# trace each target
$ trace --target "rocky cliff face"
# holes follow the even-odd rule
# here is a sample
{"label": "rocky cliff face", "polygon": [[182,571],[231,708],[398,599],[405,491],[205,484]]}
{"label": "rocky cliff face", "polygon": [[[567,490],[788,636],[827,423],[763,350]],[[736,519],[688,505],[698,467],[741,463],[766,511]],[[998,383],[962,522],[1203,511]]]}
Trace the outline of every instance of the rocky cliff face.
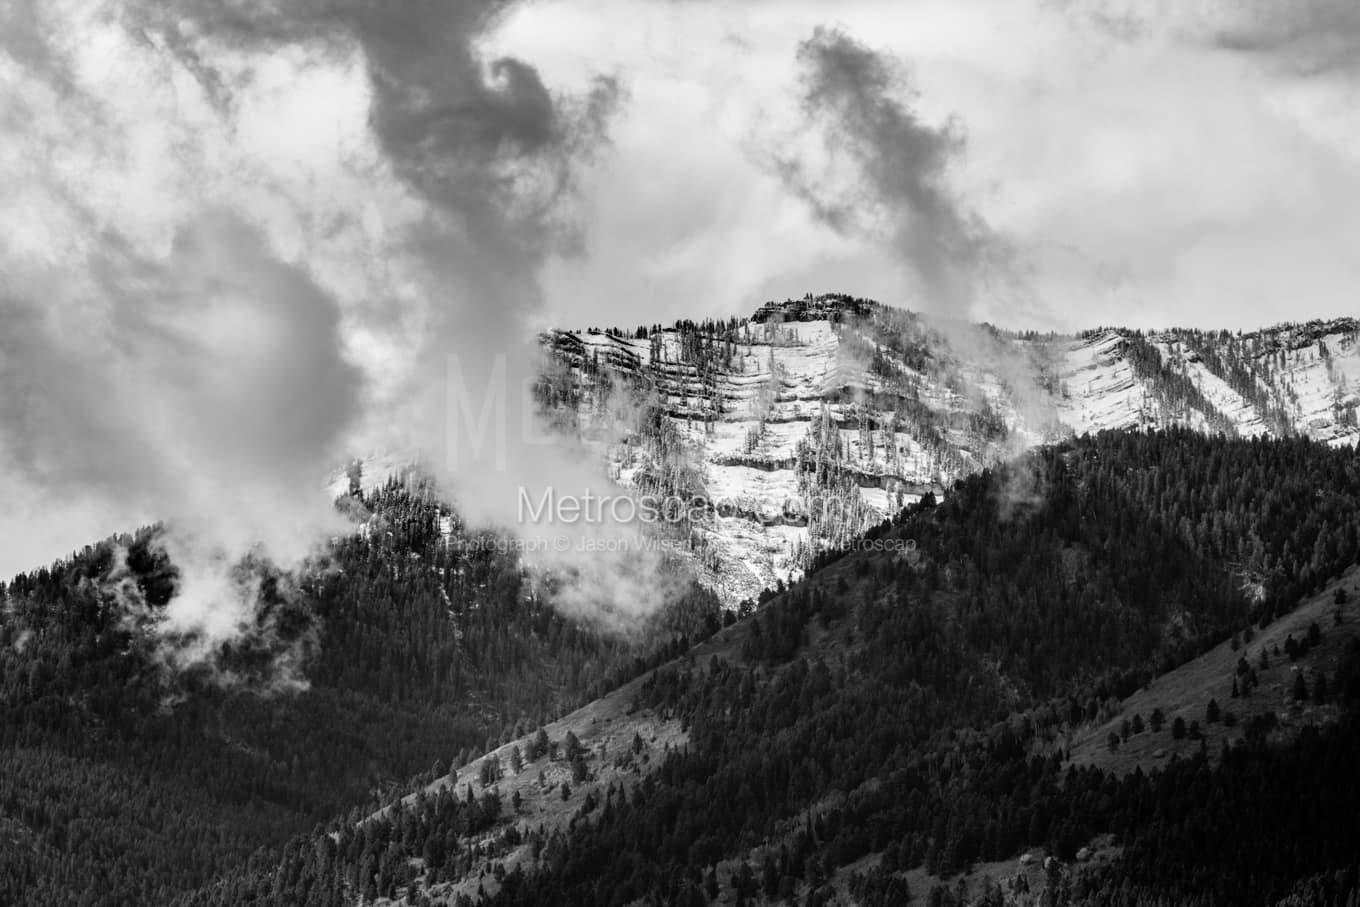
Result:
{"label": "rocky cliff face", "polygon": [[1298,434],[1336,445],[1360,442],[1360,323],[1353,319],[1282,326],[1245,334],[1177,330],[1151,334],[1106,328],[1074,336],[1021,334],[961,323],[932,323],[915,314],[840,295],[766,304],[749,318],[621,330],[554,331],[542,339],[550,354],[541,395],[563,426],[595,443],[621,486],[700,504],[696,518],[674,528],[685,535],[709,580],[731,604],[800,573],[817,548],[845,543],[873,522],[929,492],[940,496],[956,478],[1036,443],[1099,430],[1177,425],[1233,435]]}

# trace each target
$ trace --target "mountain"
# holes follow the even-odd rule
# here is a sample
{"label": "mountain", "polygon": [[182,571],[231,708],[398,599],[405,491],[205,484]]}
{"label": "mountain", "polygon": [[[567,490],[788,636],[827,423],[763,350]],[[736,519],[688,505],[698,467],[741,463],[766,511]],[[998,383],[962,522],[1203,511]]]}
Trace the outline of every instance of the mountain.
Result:
{"label": "mountain", "polygon": [[[289,841],[278,864],[245,866],[182,901],[185,905],[391,903],[505,907],[637,904],[988,905],[1350,905],[1360,898],[1360,836],[1353,821],[1360,797],[1360,466],[1355,449],[1299,439],[1230,439],[1176,430],[1106,433],[1052,444],[958,481],[939,504],[930,495],[868,532],[860,544],[816,556],[804,578],[695,647],[544,728],[525,733],[368,815]],[[1091,740],[1125,760],[1107,764]]]}
{"label": "mountain", "polygon": [[203,661],[176,670],[156,620],[179,575],[153,528],[107,540],[0,587],[0,903],[73,905],[608,904],[928,904],[1346,905],[1360,900],[1360,784],[1352,769],[1360,755],[1360,466],[1355,445],[1356,323],[1285,326],[1251,335],[1101,331],[1077,337],[1023,335],[944,323],[839,295],[767,306],[746,321],[548,335],[540,399],[560,427],[593,443],[624,486],[690,504],[694,562],[729,604],[693,585],[631,638],[562,614],[509,546],[470,528],[400,456],[375,457],[336,476],[333,491],[355,530],[294,575],[249,557],[235,568],[260,597],[254,624]]}
{"label": "mountain", "polygon": [[196,641],[166,637],[157,618],[174,591],[179,571],[161,544],[159,526],[106,540],[0,586],[0,905],[163,905],[351,810],[361,814],[420,776],[441,777],[454,764],[595,698],[718,628],[719,609],[711,594],[691,586],[630,639],[561,615],[532,583],[512,547],[467,528],[422,479],[409,475],[348,493],[337,502],[368,531],[347,536],[296,575],[250,560],[236,566],[242,580],[260,589],[259,608],[240,635],[182,667],[166,655]]}
{"label": "mountain", "polygon": [[592,439],[617,482],[638,492],[707,502],[706,515],[686,526],[707,581],[729,606],[799,576],[819,550],[840,545],[928,491],[938,497],[956,480],[1038,444],[1106,429],[1183,427],[1234,437],[1305,437],[1336,446],[1360,441],[1360,321],[1348,319],[1279,326],[1249,333],[1181,330],[1148,333],[1110,327],[1069,335],[1021,333],[939,320],[840,294],[765,304],[748,318],[602,330],[557,330],[541,338],[551,357],[539,393],[561,428]]}

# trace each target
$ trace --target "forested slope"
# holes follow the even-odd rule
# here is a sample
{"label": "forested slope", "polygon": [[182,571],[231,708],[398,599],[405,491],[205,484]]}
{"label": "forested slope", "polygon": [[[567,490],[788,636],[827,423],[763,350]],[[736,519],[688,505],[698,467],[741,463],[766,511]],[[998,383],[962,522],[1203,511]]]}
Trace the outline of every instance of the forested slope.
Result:
{"label": "forested slope", "polygon": [[[1251,625],[1268,627],[1304,596],[1329,590],[1360,557],[1360,465],[1353,450],[1300,441],[1230,441],[1177,432],[1105,434],[1042,450],[958,483],[942,505],[928,499],[875,531],[856,550],[824,556],[814,573],[699,649],[647,675],[634,706],[682,720],[689,743],[641,781],[613,786],[566,829],[541,831],[504,806],[477,833],[500,826],[499,847],[462,861],[495,905],[759,902],[901,904],[906,870],[919,866],[945,879],[981,860],[1008,860],[1037,845],[1067,862],[1097,836],[1115,834],[1122,857],[1100,867],[1055,866],[1044,903],[1270,903],[1293,892],[1306,903],[1346,903],[1360,831],[1342,821],[1360,807],[1352,760],[1360,741],[1351,712],[1360,693],[1360,628],[1350,619],[1324,629],[1344,653],[1328,677],[1338,720],[1284,736],[1266,722],[1247,728],[1217,769],[1202,755],[1118,779],[1095,768],[1068,768],[1063,742],[1112,714],[1119,701],[1158,675]],[[342,848],[321,853],[305,836],[291,843],[282,866],[201,893],[193,903],[331,903],[369,891],[423,903],[444,895],[421,886],[419,868],[432,840],[458,853],[468,813],[430,809],[366,824],[361,835],[337,827]],[[1025,904],[1040,894],[992,886],[989,895]],[[954,887],[914,893],[935,903],[955,903]],[[480,793],[485,802],[499,799],[493,783]]]}
{"label": "forested slope", "polygon": [[[116,564],[124,566],[154,609],[169,600],[177,575],[151,529],[105,542],[0,587],[0,884],[0,904],[160,905],[251,857],[269,863],[268,849],[341,814],[359,814],[417,774],[442,774],[452,764],[600,694],[679,646],[684,635],[700,636],[717,626],[717,601],[697,588],[677,601],[636,638],[627,639],[563,618],[531,587],[518,560],[495,545],[450,545],[440,532],[454,520],[453,542],[470,536],[420,482],[397,481],[341,503],[363,512],[369,531],[339,541],[296,581],[263,564],[241,565],[261,577],[263,603],[252,630],[217,653],[209,665],[169,670],[146,615],[134,620],[107,579]],[[280,658],[301,658],[285,666],[309,687],[298,693],[277,684]]]}

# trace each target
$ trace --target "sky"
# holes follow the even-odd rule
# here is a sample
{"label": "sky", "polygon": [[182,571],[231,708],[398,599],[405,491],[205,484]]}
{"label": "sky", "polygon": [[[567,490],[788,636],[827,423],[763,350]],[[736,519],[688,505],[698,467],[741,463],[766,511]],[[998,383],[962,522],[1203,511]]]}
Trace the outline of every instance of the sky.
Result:
{"label": "sky", "polygon": [[[207,550],[237,552],[259,540],[280,559],[295,558],[337,527],[315,476],[353,452],[449,444],[439,429],[455,359],[467,375],[486,375],[509,353],[511,384],[528,377],[524,341],[539,327],[624,325],[747,314],[764,300],[831,291],[1017,328],[1071,330],[1100,325],[1252,328],[1287,320],[1354,314],[1360,211],[1360,15],[1347,0],[1178,4],[1058,0],[794,0],[468,0],[121,0],[11,0],[0,14],[0,454],[6,505],[0,520],[0,576],[47,561],[106,533],[169,518]],[[544,469],[541,451],[514,448],[508,476]],[[483,485],[453,474],[455,493],[474,503]]]}
{"label": "sky", "polygon": [[605,0],[583,14],[578,4],[553,2],[520,7],[497,40],[536,62],[550,83],[567,84],[591,71],[618,72],[628,99],[610,134],[611,147],[590,174],[588,252],[552,263],[545,286],[555,321],[626,324],[633,309],[657,310],[658,315],[743,312],[760,300],[811,291],[845,291],[912,308],[931,308],[893,236],[833,229],[782,183],[767,161],[776,151],[815,152],[826,124],[811,121],[802,99],[799,47],[818,27],[838,30],[902,69],[902,84],[889,91],[932,127],[952,124],[961,141],[943,177],[961,205],[986,223],[1011,258],[971,300],[970,315],[1006,326],[1069,329],[1111,324],[1145,328],[1185,325],[1247,329],[1286,320],[1354,313],[1360,228],[1359,15],[1349,3],[1104,4],[1071,2],[768,2],[643,4]]}

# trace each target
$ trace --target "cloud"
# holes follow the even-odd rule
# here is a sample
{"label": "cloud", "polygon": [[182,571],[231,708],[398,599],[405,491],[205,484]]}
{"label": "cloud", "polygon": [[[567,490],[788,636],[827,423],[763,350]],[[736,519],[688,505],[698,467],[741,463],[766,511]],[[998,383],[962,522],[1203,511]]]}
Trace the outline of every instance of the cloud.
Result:
{"label": "cloud", "polygon": [[1170,37],[1186,45],[1239,54],[1278,67],[1292,75],[1305,77],[1355,73],[1360,67],[1360,8],[1346,0],[1300,0],[1288,4],[1257,0],[1233,0],[1197,5],[1101,0],[1094,2],[1071,0],[1044,0],[1044,7],[1117,40],[1131,43]]}
{"label": "cloud", "polygon": [[184,524],[212,526],[212,536],[235,549],[259,540],[287,558],[302,554],[297,546],[329,521],[308,513],[317,461],[333,455],[358,407],[359,371],[342,356],[336,305],[303,270],[272,257],[258,232],[227,211],[206,211],[176,232],[167,257],[152,260],[113,240],[86,258],[79,280],[56,268],[10,269],[0,308],[8,328],[0,342],[0,383],[10,391],[0,398],[0,436],[13,471],[59,496],[94,494],[138,510],[146,507]]}
{"label": "cloud", "polygon": [[[140,8],[137,25],[169,35],[168,43],[181,57],[205,40],[248,52],[272,52],[296,44],[333,54],[355,45],[365,61],[372,90],[369,124],[391,170],[429,208],[402,235],[421,312],[419,341],[407,353],[412,363],[408,376],[375,415],[378,437],[390,445],[394,408],[399,431],[439,466],[457,464],[442,473],[462,507],[474,516],[507,518],[516,501],[512,491],[543,458],[543,449],[526,450],[520,427],[527,424],[525,390],[533,376],[529,319],[542,303],[538,272],[552,252],[581,249],[580,233],[570,214],[575,168],[603,142],[605,126],[623,96],[617,80],[598,76],[582,97],[562,98],[550,93],[534,67],[510,55],[484,59],[477,44],[511,7],[508,3],[354,2],[263,3],[248,7],[206,0],[170,12],[158,4]],[[497,394],[497,430],[507,431],[509,446],[487,451],[456,423],[468,416],[478,420],[483,393]],[[450,414],[464,389],[477,412]],[[470,383],[467,389],[450,385],[460,379]]]}
{"label": "cloud", "polygon": [[1347,0],[1304,0],[1287,4],[1276,4],[1254,0],[1239,4],[1230,14],[1227,23],[1210,30],[1210,41],[1219,48],[1281,62],[1296,73],[1307,75],[1326,74],[1340,71],[1352,74],[1360,70],[1360,8]]}
{"label": "cloud", "polygon": [[[416,192],[459,223],[458,244],[506,257],[542,255],[554,224],[552,204],[569,185],[575,157],[597,143],[620,92],[616,81],[601,76],[585,99],[554,98],[532,65],[508,55],[484,61],[476,44],[513,4],[502,2],[445,3],[434,0],[308,0],[298,3],[268,2],[243,5],[215,0],[197,0],[171,8],[147,2],[129,14],[136,27],[156,31],[179,58],[194,61],[197,74],[203,72],[201,44],[216,44],[254,53],[273,52],[287,46],[303,46],[326,57],[357,47],[366,64],[371,87],[370,125],[395,172]],[[209,79],[223,81],[222,74],[209,70]]]}
{"label": "cloud", "polygon": [[885,57],[839,31],[818,28],[797,50],[802,71],[802,104],[808,118],[824,128],[824,150],[832,165],[843,155],[854,169],[850,191],[826,185],[810,172],[812,168],[802,158],[777,154],[774,163],[789,189],[811,206],[819,219],[838,232],[886,230],[885,240],[902,255],[919,280],[923,294],[922,308],[966,316],[976,293],[977,284],[1000,242],[978,215],[969,210],[949,186],[950,165],[963,151],[965,142],[956,120],[933,127],[910,106],[913,97],[907,73]]}
{"label": "cloud", "polygon": [[[542,304],[538,276],[547,257],[583,248],[573,209],[576,164],[598,150],[623,91],[607,76],[570,98],[550,92],[534,67],[510,55],[484,59],[478,44],[509,6],[502,3],[369,2],[90,4],[56,1],[13,6],[0,40],[0,116],[11,139],[0,152],[0,312],[8,326],[0,344],[0,461],[25,507],[3,518],[7,538],[54,513],[113,530],[112,520],[169,522],[166,547],[183,573],[167,631],[205,644],[174,651],[203,661],[242,632],[261,605],[255,584],[233,580],[230,567],[247,555],[291,569],[342,526],[322,485],[325,470],[356,445],[421,448],[464,509],[489,519],[513,514],[515,485],[546,475],[584,476],[578,462],[555,469],[555,448],[527,447],[519,429],[527,423],[530,319]],[[483,383],[499,361],[509,363],[505,409],[514,455],[502,463],[481,450],[449,451],[449,362],[455,356]]]}
{"label": "cloud", "polygon": [[[588,256],[549,263],[545,281],[549,309],[558,325],[608,325],[747,313],[766,299],[831,288],[921,309],[920,280],[891,242],[892,228],[881,209],[865,211],[846,233],[833,230],[779,178],[774,155],[800,162],[807,182],[829,209],[862,191],[851,154],[822,144],[828,116],[809,121],[790,87],[800,76],[796,50],[818,26],[831,23],[884,58],[910,61],[910,79],[890,95],[934,131],[966,123],[967,149],[948,160],[946,186],[965,212],[978,214],[1004,242],[977,293],[971,316],[1010,327],[1071,330],[1115,322],[1145,329],[1178,324],[1247,330],[1288,318],[1347,315],[1356,274],[1343,247],[1355,224],[1359,122],[1344,70],[1302,78],[1279,58],[1223,50],[1211,37],[1241,21],[1240,3],[1096,2],[919,0],[906,5],[877,0],[783,0],[779,3],[685,4],[599,0],[588,9],[567,0],[543,0],[517,9],[491,39],[497,51],[532,58],[549,84],[580,86],[600,66],[622,74],[630,101],[611,129],[611,152],[582,173],[591,225]],[[615,40],[623,28],[636,40]]]}
{"label": "cloud", "polygon": [[[338,456],[344,433],[357,413],[360,372],[342,354],[336,305],[303,270],[271,256],[260,233],[227,211],[207,211],[177,232],[165,259],[148,259],[114,241],[91,256],[82,282],[42,269],[11,274],[0,307],[8,329],[0,343],[0,437],[7,476],[39,489],[37,506],[87,499],[133,523],[146,512],[168,521],[167,545],[182,577],[176,596],[165,611],[159,657],[169,667],[204,666],[219,683],[232,675],[218,669],[221,647],[248,634],[258,639],[269,627],[258,621],[258,585],[222,581],[231,564],[254,549],[285,565],[297,564],[318,540],[345,528],[317,491],[317,465]],[[298,647],[290,644],[275,651],[259,677],[296,687]],[[6,519],[10,528],[27,515],[21,512]]]}

